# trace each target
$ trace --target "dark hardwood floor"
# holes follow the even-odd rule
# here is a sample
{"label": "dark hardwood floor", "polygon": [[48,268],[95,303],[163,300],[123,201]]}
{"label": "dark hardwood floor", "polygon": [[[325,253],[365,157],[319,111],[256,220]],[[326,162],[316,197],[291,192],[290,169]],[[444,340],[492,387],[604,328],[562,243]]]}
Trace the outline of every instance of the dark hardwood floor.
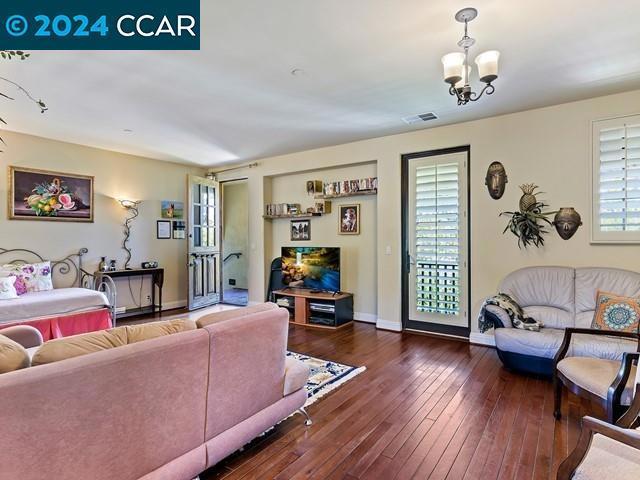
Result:
{"label": "dark hardwood floor", "polygon": [[559,464],[576,444],[581,416],[592,412],[589,405],[572,396],[564,401],[565,410],[562,421],[555,422],[552,413],[553,403],[551,383],[542,379],[515,374],[504,370],[494,349],[426,336],[381,331],[368,324],[356,323],[353,328],[332,332],[291,326],[288,349],[295,351],[356,366],[366,366],[367,370],[308,408],[315,424],[305,428],[301,415],[295,415],[202,475],[201,480],[273,479],[284,480],[313,479],[552,479]]}

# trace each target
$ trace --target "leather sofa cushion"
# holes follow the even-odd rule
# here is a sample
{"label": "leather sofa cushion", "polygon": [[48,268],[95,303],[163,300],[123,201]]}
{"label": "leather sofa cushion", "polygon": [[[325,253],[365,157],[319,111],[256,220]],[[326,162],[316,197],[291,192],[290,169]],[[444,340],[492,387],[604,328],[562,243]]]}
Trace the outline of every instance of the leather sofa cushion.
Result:
{"label": "leather sofa cushion", "polygon": [[215,323],[239,317],[244,317],[252,314],[279,308],[276,304],[267,302],[243,308],[226,310],[209,314],[199,318],[196,322],[198,329]]}
{"label": "leather sofa cushion", "polygon": [[307,365],[291,357],[287,357],[285,360],[285,378],[283,395],[286,396],[297,391],[305,386],[308,380],[310,374],[310,370]]}
{"label": "leather sofa cushion", "polygon": [[[544,328],[539,332],[534,332],[517,329],[506,329],[500,328],[495,331],[495,337],[496,347],[503,351],[546,358],[553,358],[560,346],[564,337],[564,329]],[[567,355],[599,358],[620,361],[624,352],[637,352],[637,341],[611,337],[579,334],[572,336],[572,343],[568,351]]]}
{"label": "leather sofa cushion", "polygon": [[566,311],[573,315],[575,310],[574,304],[575,290],[575,269],[566,267],[542,267],[529,267],[514,271],[503,280],[500,286],[500,291],[511,295],[522,307],[535,306],[545,306],[554,307]]}
{"label": "leather sofa cushion", "polygon": [[27,352],[23,346],[7,337],[0,335],[0,373],[5,373],[29,367],[30,365],[30,358]]}
{"label": "leather sofa cushion", "polygon": [[525,316],[530,317],[544,324],[544,327],[553,328],[558,328],[562,329],[574,326],[574,319],[573,314],[561,309],[555,307],[534,305],[523,308]]}
{"label": "leather sofa cushion", "polygon": [[195,323],[190,320],[178,319],[137,325],[117,327],[112,329],[66,337],[45,342],[33,355],[31,365],[41,365],[114,348],[158,337],[195,329]]}
{"label": "leather sofa cushion", "polygon": [[[580,326],[577,321],[575,326],[582,327],[589,327],[595,308],[597,291],[600,290],[613,293],[620,296],[640,298],[640,273],[633,272],[619,269],[607,268],[578,268],[576,271],[576,313],[589,312],[586,316],[580,317]],[[589,323],[583,324],[585,319],[589,317]]]}
{"label": "leather sofa cushion", "polygon": [[[558,370],[573,383],[601,398],[606,399],[609,387],[615,379],[622,364],[618,361],[584,357],[566,357],[558,363]],[[633,398],[635,383],[636,367],[634,366],[624,391],[621,397],[621,405],[630,405]]]}

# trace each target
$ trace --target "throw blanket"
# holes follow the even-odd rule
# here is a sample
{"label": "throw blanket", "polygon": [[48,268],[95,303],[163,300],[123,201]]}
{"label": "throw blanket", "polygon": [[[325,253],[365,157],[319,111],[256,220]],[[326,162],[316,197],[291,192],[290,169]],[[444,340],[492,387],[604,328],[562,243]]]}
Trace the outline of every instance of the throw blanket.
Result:
{"label": "throw blanket", "polygon": [[485,300],[481,308],[478,320],[480,333],[483,333],[495,326],[492,321],[485,318],[486,306],[493,305],[499,307],[507,313],[514,328],[523,329],[533,331],[539,331],[543,324],[529,317],[525,317],[522,309],[518,303],[511,297],[504,293],[500,293]]}

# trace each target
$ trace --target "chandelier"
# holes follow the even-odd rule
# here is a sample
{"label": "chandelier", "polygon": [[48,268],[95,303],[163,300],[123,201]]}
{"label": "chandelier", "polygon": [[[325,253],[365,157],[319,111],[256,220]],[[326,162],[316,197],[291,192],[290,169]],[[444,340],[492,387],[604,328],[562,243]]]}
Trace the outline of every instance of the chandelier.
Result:
{"label": "chandelier", "polygon": [[475,8],[465,8],[455,13],[455,19],[459,22],[464,24],[464,35],[458,43],[459,47],[463,48],[464,52],[458,52],[450,53],[442,57],[442,61],[444,69],[444,81],[450,85],[449,90],[450,95],[457,97],[458,105],[464,105],[471,101],[477,101],[485,93],[490,96],[496,90],[492,83],[497,77],[499,52],[494,50],[483,52],[474,59],[478,69],[480,81],[485,84],[479,93],[472,91],[469,81],[472,68],[468,60],[469,48],[475,44],[475,39],[468,36],[468,23],[477,17],[478,13]]}

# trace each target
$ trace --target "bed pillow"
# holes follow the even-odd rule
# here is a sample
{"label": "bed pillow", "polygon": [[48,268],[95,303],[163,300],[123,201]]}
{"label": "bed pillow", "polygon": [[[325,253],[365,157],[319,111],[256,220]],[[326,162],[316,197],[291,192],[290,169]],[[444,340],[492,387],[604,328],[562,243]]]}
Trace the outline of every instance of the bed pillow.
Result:
{"label": "bed pillow", "polygon": [[17,294],[15,286],[16,278],[12,276],[6,277],[0,277],[0,300],[8,300],[18,298],[18,294]]}
{"label": "bed pillow", "polygon": [[612,293],[597,291],[596,308],[591,328],[601,330],[608,330],[612,331],[637,333],[639,331],[640,319],[640,298],[635,298],[620,296]]}
{"label": "bed pillow", "polygon": [[17,277],[16,284],[16,289],[19,295],[29,292],[33,292],[48,291],[53,289],[51,274],[51,265],[49,261],[39,263],[18,265],[14,264],[4,265],[2,268],[6,274]]}

